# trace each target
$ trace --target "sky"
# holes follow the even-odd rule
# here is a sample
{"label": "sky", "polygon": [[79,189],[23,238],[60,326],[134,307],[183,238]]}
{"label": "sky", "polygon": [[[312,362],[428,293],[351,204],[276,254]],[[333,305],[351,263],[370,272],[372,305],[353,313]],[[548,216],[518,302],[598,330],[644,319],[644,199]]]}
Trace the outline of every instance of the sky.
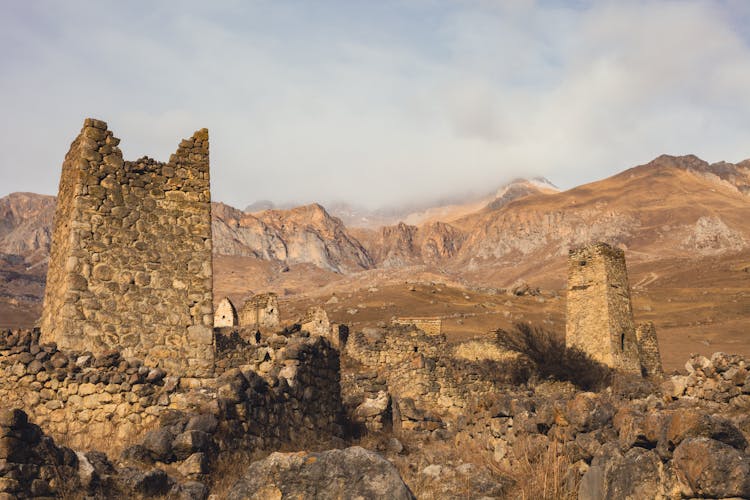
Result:
{"label": "sky", "polygon": [[374,209],[465,193],[485,193],[516,177],[544,176],[563,189],[603,178],[663,154],[695,154],[710,162],[750,159],[750,3],[744,0],[564,1],[518,0],[372,0],[80,1],[0,1],[0,197],[16,190],[55,194],[63,158],[87,116],[103,119],[120,140],[126,160],[146,155],[166,162],[181,139],[206,126],[210,131],[212,198],[241,208],[257,200],[291,203],[345,201]]}

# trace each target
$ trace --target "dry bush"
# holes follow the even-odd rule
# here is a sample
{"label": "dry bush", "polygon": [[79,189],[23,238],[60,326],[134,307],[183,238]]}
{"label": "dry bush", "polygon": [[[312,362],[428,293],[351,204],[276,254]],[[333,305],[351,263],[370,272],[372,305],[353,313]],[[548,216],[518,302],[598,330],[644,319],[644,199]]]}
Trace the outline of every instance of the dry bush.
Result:
{"label": "dry bush", "polygon": [[575,472],[560,443],[553,441],[540,454],[519,442],[520,446],[514,446],[515,459],[511,465],[497,465],[497,472],[512,479],[514,484],[509,489],[508,498],[542,500],[573,500],[578,497],[577,493],[579,481],[579,476]]}
{"label": "dry bush", "polygon": [[567,347],[563,336],[554,333],[525,323],[517,323],[512,330],[508,331],[500,329],[496,331],[496,341],[502,348],[518,352],[527,356],[535,365],[539,376],[569,382],[584,390],[600,390],[611,384],[613,371],[605,365],[594,360],[587,354],[580,349]]}
{"label": "dry bush", "polygon": [[250,464],[257,460],[261,460],[270,454],[270,452],[238,450],[233,452],[224,452],[220,454],[216,463],[213,467],[211,474],[211,482],[209,486],[212,495],[216,495],[216,498],[225,498],[231,491],[232,487],[245,473]]}

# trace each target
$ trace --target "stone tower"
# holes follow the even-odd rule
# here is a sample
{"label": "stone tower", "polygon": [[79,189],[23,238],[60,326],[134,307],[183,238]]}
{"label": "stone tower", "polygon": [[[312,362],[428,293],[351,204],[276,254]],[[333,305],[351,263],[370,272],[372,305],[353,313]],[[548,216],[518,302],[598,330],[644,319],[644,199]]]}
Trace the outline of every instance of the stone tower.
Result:
{"label": "stone tower", "polygon": [[576,347],[586,352],[594,359],[618,370],[635,373],[641,373],[638,348],[633,317],[624,252],[604,243],[597,243],[583,248],[571,250],[569,254],[568,271],[566,342],[567,347]]}
{"label": "stone tower", "polygon": [[636,329],[636,335],[643,375],[652,378],[658,378],[663,376],[663,370],[658,343],[655,328],[653,322],[649,322],[639,323]]}
{"label": "stone tower", "polygon": [[214,365],[212,289],[212,253],[208,131],[203,129],[183,141],[167,163],[160,163],[146,157],[136,161],[124,161],[118,143],[103,121],[88,118],[65,158],[61,175],[41,325],[43,341],[55,341],[60,347],[97,353],[110,349],[120,350],[125,357],[142,358],[149,366],[160,366],[180,376],[207,376],[212,374]]}

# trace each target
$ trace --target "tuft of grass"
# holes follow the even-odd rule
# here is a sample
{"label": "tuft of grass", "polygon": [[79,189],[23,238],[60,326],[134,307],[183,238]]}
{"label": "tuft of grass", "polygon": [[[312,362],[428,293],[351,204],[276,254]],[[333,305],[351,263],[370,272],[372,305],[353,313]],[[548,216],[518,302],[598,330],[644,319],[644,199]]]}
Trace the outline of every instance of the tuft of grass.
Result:
{"label": "tuft of grass", "polygon": [[574,473],[573,466],[564,452],[563,445],[553,440],[548,447],[540,454],[525,447],[522,442],[519,446],[514,447],[515,459],[511,465],[497,465],[497,472],[508,477],[513,481],[513,485],[509,488],[508,498],[527,500],[574,500],[578,498],[577,490],[580,480],[578,475]]}
{"label": "tuft of grass", "polygon": [[567,347],[563,336],[554,333],[525,323],[516,323],[514,328],[508,331],[501,329],[496,330],[496,341],[500,347],[512,351],[518,352],[526,356],[533,362],[540,377],[572,382],[578,388],[589,391],[597,391],[611,385],[613,376],[613,370],[605,365],[593,359],[585,352],[576,348]]}

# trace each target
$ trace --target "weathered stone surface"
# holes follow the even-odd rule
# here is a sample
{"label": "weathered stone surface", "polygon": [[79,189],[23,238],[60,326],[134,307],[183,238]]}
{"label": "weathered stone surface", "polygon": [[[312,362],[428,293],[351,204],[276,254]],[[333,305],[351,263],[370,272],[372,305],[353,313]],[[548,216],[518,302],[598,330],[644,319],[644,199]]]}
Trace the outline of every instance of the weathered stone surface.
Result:
{"label": "weathered stone surface", "polygon": [[[209,177],[208,137],[206,129],[196,132],[190,140],[182,143],[167,165],[145,157],[133,162],[124,162],[117,140],[102,121],[87,120],[64,160],[56,209],[41,327],[44,340],[54,340],[61,348],[100,353],[113,348],[121,349],[125,357],[142,357],[150,367],[158,366],[188,376],[210,376],[214,370],[212,327],[212,245]],[[29,373],[37,373],[38,367],[35,363]]]}
{"label": "weathered stone surface", "polygon": [[623,455],[611,448],[596,458],[581,480],[578,493],[579,500],[626,499],[632,500],[649,498],[660,499],[669,498],[670,486],[661,462],[658,456],[652,451],[637,447],[631,449]]}
{"label": "weathered stone surface", "polygon": [[395,467],[379,455],[359,447],[354,447],[341,450],[332,450],[319,453],[274,453],[264,460],[252,463],[241,480],[234,484],[227,498],[231,500],[249,499],[254,500],[273,498],[367,498],[411,499],[415,497],[400,477]]}
{"label": "weathered stone surface", "polygon": [[173,454],[172,443],[174,437],[168,429],[160,428],[147,432],[142,442],[142,446],[151,453],[154,460],[164,461],[165,462],[170,460]]}
{"label": "weathered stone surface", "polygon": [[739,497],[750,498],[750,458],[738,450],[718,441],[706,438],[688,438],[677,447],[674,453],[674,464],[680,478],[689,486],[693,496],[717,498]]}
{"label": "weathered stone surface", "polygon": [[625,261],[624,252],[604,243],[597,243],[590,246],[569,251],[568,274],[566,345],[579,348],[596,360],[609,366],[627,372],[641,374],[641,368]]}
{"label": "weathered stone surface", "polygon": [[193,454],[199,452],[205,453],[210,451],[214,445],[210,435],[208,433],[196,430],[190,430],[177,435],[174,439],[171,446],[177,460],[184,460]]}

